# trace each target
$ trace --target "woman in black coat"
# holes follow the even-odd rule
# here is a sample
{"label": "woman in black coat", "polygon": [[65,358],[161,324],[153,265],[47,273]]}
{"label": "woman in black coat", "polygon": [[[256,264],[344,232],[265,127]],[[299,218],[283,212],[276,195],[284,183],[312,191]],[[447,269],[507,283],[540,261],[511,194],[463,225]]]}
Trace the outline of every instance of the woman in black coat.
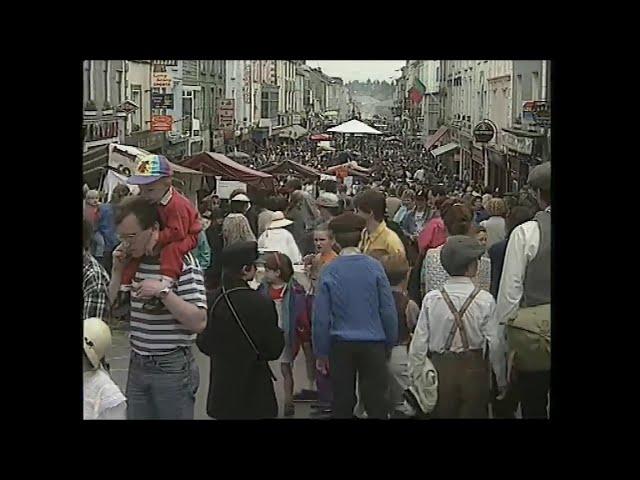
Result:
{"label": "woman in black coat", "polygon": [[277,323],[277,315],[274,303],[249,287],[247,282],[254,278],[256,271],[255,262],[258,257],[257,242],[239,242],[223,250],[222,259],[224,271],[222,280],[234,309],[260,354],[258,358],[231,312],[222,294],[222,288],[217,289],[212,296],[212,303],[209,307],[209,319],[204,332],[197,337],[197,347],[211,358],[210,381],[207,403],[207,414],[216,419],[257,419],[277,417],[278,407],[267,361],[279,359],[284,347],[284,335]]}

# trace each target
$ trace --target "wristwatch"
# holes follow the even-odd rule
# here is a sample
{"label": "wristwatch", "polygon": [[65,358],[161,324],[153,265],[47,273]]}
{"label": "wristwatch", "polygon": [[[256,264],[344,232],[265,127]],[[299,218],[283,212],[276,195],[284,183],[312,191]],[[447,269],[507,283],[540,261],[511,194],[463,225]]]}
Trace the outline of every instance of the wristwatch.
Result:
{"label": "wristwatch", "polygon": [[171,290],[172,289],[168,286],[158,292],[157,297],[162,300],[168,295]]}

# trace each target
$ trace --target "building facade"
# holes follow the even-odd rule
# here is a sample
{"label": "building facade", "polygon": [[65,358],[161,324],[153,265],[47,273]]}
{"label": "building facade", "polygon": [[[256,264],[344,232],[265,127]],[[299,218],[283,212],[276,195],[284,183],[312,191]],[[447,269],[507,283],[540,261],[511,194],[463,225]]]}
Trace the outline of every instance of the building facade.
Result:
{"label": "building facade", "polygon": [[[461,179],[505,191],[513,191],[525,184],[529,166],[550,159],[550,143],[551,129],[548,119],[544,125],[537,124],[541,116],[534,117],[532,110],[550,109],[550,63],[546,61],[474,60],[415,60],[407,62],[395,84],[394,115],[403,135],[421,137],[429,150],[448,144],[448,149],[438,151],[439,156]],[[496,131],[494,138],[486,144],[475,142],[473,128],[484,119],[492,123]],[[408,98],[409,92],[418,78],[426,88],[425,96],[416,106]]]}
{"label": "building facade", "polygon": [[225,60],[184,60],[183,65],[183,132],[189,135],[189,156],[205,151],[220,151],[224,145],[224,135],[218,124],[219,105],[225,94]]}
{"label": "building facade", "polygon": [[83,122],[82,127],[83,149],[83,174],[86,182],[92,186],[97,186],[107,163],[106,146],[111,143],[123,143],[126,135],[126,125],[127,113],[118,110],[125,100],[126,92],[126,82],[125,60],[84,60],[83,65]]}

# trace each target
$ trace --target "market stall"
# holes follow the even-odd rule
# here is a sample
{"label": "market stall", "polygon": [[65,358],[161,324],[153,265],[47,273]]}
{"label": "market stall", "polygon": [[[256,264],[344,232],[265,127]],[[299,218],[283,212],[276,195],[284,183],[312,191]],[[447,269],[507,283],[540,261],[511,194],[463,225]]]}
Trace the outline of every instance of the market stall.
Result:
{"label": "market stall", "polygon": [[279,132],[278,135],[281,138],[296,140],[308,134],[308,130],[303,127],[299,125],[291,125],[293,126],[286,127]]}
{"label": "market stall", "polygon": [[252,189],[274,191],[277,182],[274,176],[268,173],[255,170],[234,161],[222,154],[209,152],[203,152],[194,156],[186,158],[181,165],[190,168],[201,171],[206,175],[211,175],[222,181],[242,182]]}
{"label": "market stall", "polygon": [[360,150],[364,152],[364,142],[367,135],[382,135],[382,132],[358,120],[354,119],[346,122],[335,127],[328,129],[327,132],[338,133],[343,135],[342,149],[347,145],[345,145],[347,134],[353,140],[356,136],[360,136]]}
{"label": "market stall", "polygon": [[326,169],[326,173],[331,175],[335,175],[338,179],[343,179],[349,176],[362,178],[363,179],[369,179],[372,170],[359,166],[356,161],[352,161],[330,167]]}
{"label": "market stall", "polygon": [[315,142],[326,141],[331,141],[332,139],[331,135],[325,134],[314,134],[309,137],[310,140]]}
{"label": "market stall", "polygon": [[[100,190],[106,193],[108,199],[110,199],[113,189],[118,183],[126,184],[126,179],[134,173],[136,168],[137,163],[140,158],[152,154],[149,152],[134,146],[111,143],[108,147],[108,158],[104,176],[102,180]],[[168,161],[173,171],[173,182],[175,187],[179,190],[193,202],[197,205],[197,190],[201,188],[203,172],[191,169]]]}
{"label": "market stall", "polygon": [[320,172],[309,166],[304,165],[289,159],[287,159],[275,165],[270,165],[262,168],[261,171],[277,176],[284,175],[288,176],[288,175],[296,177],[312,179],[316,181],[320,179],[321,172]]}

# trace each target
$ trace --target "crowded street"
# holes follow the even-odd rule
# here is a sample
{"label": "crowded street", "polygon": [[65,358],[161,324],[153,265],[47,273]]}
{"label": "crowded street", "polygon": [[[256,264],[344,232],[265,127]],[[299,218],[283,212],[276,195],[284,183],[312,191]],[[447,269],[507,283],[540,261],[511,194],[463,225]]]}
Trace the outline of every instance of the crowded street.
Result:
{"label": "crowded street", "polygon": [[551,182],[550,61],[474,60],[340,61],[270,60],[88,60],[84,62],[83,182],[83,357],[84,419],[156,420],[367,419],[389,420],[550,418],[551,412]]}

